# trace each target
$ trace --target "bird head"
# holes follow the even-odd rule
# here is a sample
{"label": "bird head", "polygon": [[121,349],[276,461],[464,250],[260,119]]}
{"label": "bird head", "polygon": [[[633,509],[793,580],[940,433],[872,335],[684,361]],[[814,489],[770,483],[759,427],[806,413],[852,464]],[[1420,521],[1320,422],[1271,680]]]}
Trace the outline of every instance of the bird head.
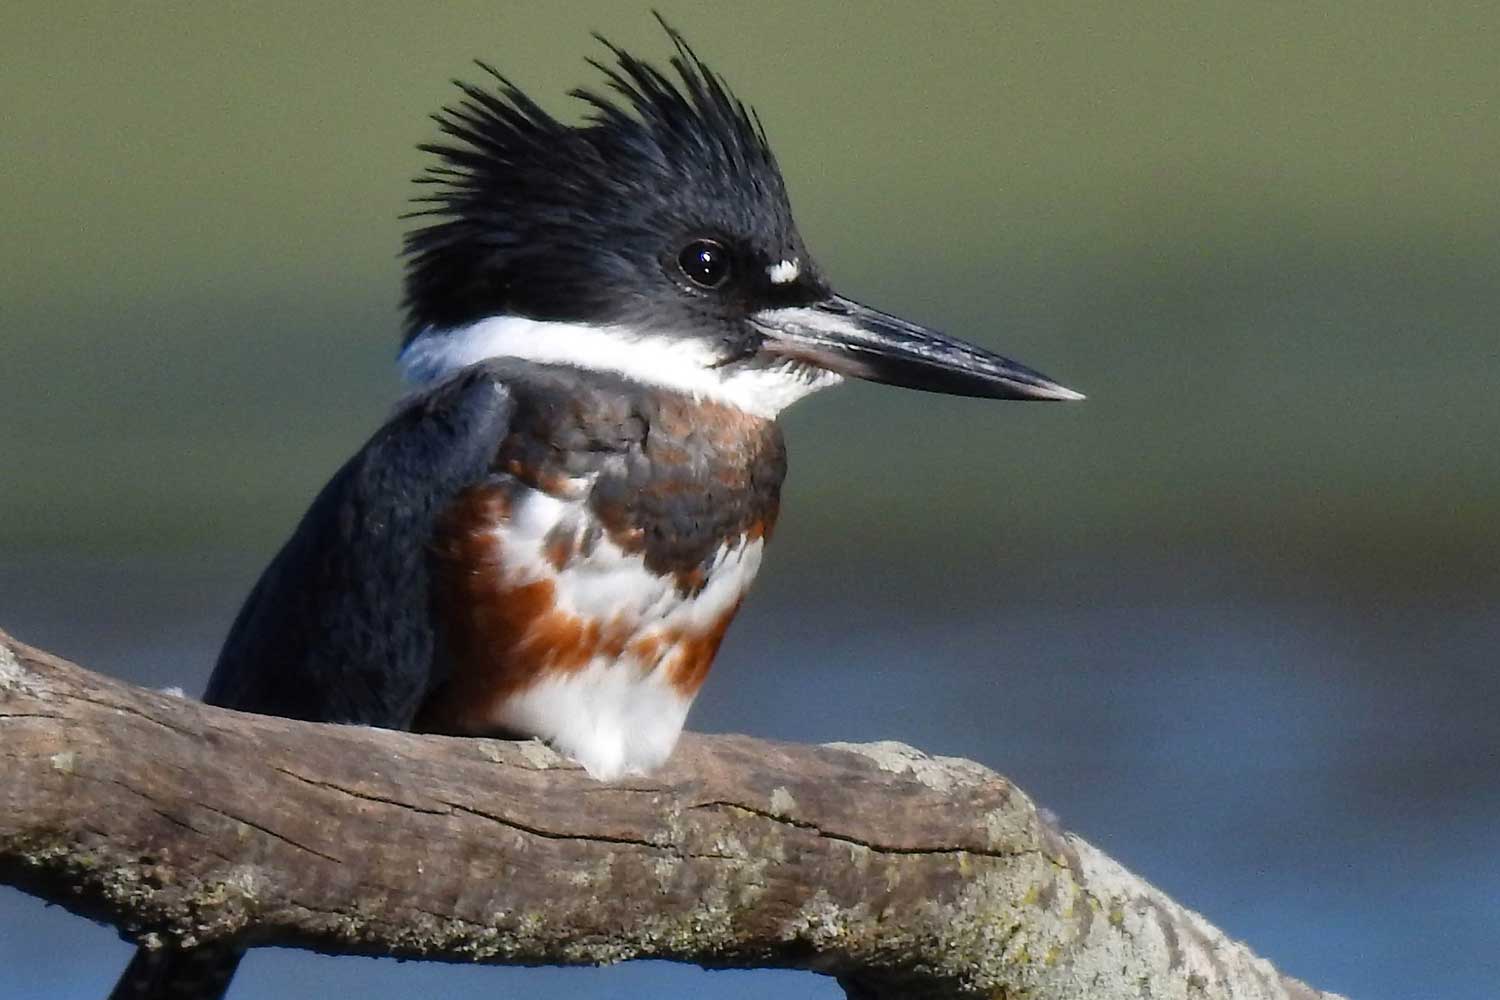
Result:
{"label": "bird head", "polygon": [[444,138],[421,148],[437,159],[417,181],[425,187],[405,244],[407,332],[401,359],[409,378],[421,383],[491,356],[509,356],[616,372],[660,386],[713,397],[769,417],[800,397],[848,376],[942,393],[1010,399],[1055,400],[1083,398],[1029,368],[977,346],[857,303],[836,293],[810,254],[794,222],[782,175],[761,123],[675,30],[664,24],[675,50],[665,71],[599,38],[610,58],[589,61],[603,76],[603,88],[572,91],[587,107],[580,125],[555,119],[500,72],[480,63],[493,82],[485,87],[458,82],[463,97],[434,117]]}

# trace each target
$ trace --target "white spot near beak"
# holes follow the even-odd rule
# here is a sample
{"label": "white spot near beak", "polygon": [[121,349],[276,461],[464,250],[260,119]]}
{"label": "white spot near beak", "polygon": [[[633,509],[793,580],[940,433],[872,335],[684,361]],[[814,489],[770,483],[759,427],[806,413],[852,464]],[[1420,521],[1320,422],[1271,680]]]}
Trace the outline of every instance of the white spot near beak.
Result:
{"label": "white spot near beak", "polygon": [[773,284],[785,284],[796,280],[800,273],[800,261],[795,258],[791,260],[784,260],[767,268],[768,277]]}

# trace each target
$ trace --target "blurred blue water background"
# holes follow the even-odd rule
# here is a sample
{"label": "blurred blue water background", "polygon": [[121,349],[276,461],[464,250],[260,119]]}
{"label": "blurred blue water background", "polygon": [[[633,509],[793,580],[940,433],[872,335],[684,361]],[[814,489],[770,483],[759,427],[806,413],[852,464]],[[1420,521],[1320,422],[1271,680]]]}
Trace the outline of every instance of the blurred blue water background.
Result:
{"label": "blurred blue water background", "polygon": [[[1500,448],[1500,219],[1499,14],[1481,5],[1129,8],[1106,5],[763,5],[662,6],[768,122],[808,241],[847,293],[999,348],[1091,394],[1079,407],[990,405],[857,385],[798,406],[786,419],[792,467],[782,522],[758,591],[736,625],[689,725],[803,741],[895,739],[981,761],[1009,775],[1075,830],[1295,975],[1358,998],[1491,998],[1500,988]],[[560,114],[564,89],[589,80],[590,29],[657,57],[667,48],[645,12],[622,5],[450,5],[438,13],[387,2],[340,9],[11,4],[0,15],[7,125],[0,205],[0,627],[101,671],[197,691],[235,607],[321,482],[378,422],[394,396],[398,221],[425,120],[472,55],[495,61]],[[836,997],[834,985],[811,974],[712,972],[651,962],[598,971],[467,968],[267,952],[253,954],[231,996],[241,1000],[355,990],[366,996]],[[0,998],[101,997],[129,952],[113,933],[9,890],[0,892]]]}

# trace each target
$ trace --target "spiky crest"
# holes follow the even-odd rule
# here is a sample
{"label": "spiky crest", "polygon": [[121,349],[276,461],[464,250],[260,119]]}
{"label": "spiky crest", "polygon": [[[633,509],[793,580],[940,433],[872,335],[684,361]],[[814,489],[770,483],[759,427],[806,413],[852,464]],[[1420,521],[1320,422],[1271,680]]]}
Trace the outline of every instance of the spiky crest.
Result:
{"label": "spiky crest", "polygon": [[497,84],[493,91],[456,80],[463,97],[433,117],[446,139],[419,147],[439,159],[416,180],[429,189],[410,216],[425,220],[405,238],[407,343],[421,331],[501,314],[576,321],[621,322],[633,304],[618,289],[636,287],[660,265],[669,238],[697,231],[763,248],[770,261],[807,256],[796,233],[778,165],[759,120],[671,26],[658,16],[674,47],[670,75],[597,35],[613,61],[587,60],[604,76],[605,90],[581,88],[569,92],[588,107],[581,124],[569,125],[552,116],[503,74],[484,62],[477,63]]}

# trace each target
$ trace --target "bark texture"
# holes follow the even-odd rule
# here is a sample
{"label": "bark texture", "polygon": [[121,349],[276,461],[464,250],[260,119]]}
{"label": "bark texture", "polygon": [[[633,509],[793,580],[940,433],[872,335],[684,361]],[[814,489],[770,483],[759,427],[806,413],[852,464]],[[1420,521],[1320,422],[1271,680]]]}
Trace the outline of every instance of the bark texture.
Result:
{"label": "bark texture", "polygon": [[541,744],[438,737],[296,722],[233,712],[115,682],[0,635],[0,879],[148,943],[221,941],[455,961],[590,965],[650,956],[720,967],[793,967],[838,976],[851,996],[863,998],[1331,998],[1286,976],[1071,833],[1058,830],[1006,779],[970,761],[930,757],[901,744],[802,746],[734,736],[686,736],[667,768],[651,776],[601,785]]}

